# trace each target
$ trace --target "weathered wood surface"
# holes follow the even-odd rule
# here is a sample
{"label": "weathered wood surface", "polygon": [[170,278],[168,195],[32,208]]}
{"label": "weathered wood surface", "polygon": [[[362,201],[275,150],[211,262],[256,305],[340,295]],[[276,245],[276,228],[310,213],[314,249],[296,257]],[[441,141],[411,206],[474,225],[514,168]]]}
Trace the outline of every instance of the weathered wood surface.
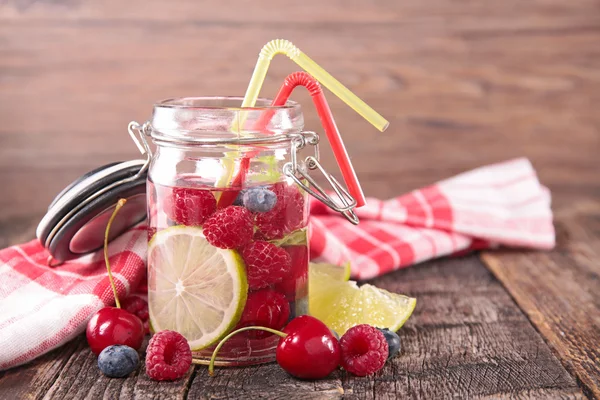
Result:
{"label": "weathered wood surface", "polygon": [[355,378],[338,371],[329,379],[316,382],[304,382],[291,378],[275,364],[246,368],[218,369],[215,378],[208,377],[206,367],[198,366],[180,381],[173,383],[156,383],[147,378],[142,367],[134,376],[123,379],[104,378],[96,367],[96,358],[90,351],[83,337],[29,365],[0,374],[0,394],[7,398],[107,399],[152,398],[240,398],[305,399],[338,398],[375,399],[420,398],[428,399],[505,397],[530,399],[535,398],[585,398],[574,381],[500,284],[475,256],[432,262],[415,268],[397,272],[375,280],[375,284],[386,289],[417,296],[418,304],[413,316],[401,331],[403,352],[372,378]]}
{"label": "weathered wood surface", "polygon": [[492,252],[485,254],[483,258],[493,272],[505,285],[510,293],[560,358],[568,370],[575,375],[580,382],[586,394],[600,399],[600,202],[592,203],[577,203],[557,214],[556,223],[558,242],[557,250],[549,253],[501,252]]}
{"label": "weathered wood surface", "polygon": [[[237,2],[232,8],[217,0],[207,2],[144,0],[113,1],[71,0],[43,1],[9,0],[0,3],[0,183],[13,189],[0,196],[4,219],[23,217],[42,210],[65,183],[97,165],[138,156],[125,131],[128,121],[147,119],[155,100],[182,95],[243,95],[261,45],[278,36],[291,40],[391,121],[390,129],[382,135],[331,94],[327,95],[359,175],[369,195],[389,197],[475,167],[519,156],[531,157],[543,181],[558,194],[557,204],[565,204],[577,197],[599,197],[600,183],[597,178],[600,116],[596,108],[600,101],[600,26],[597,0],[490,0],[320,1],[282,2],[267,0]],[[285,76],[299,67],[282,56],[274,58],[262,95],[273,96]],[[308,94],[300,89],[293,97],[305,103],[306,127],[321,130]],[[325,151],[326,167],[333,169],[333,158]]]}
{"label": "weathered wood surface", "polygon": [[[75,341],[27,366],[0,374],[0,398],[239,398],[260,397],[283,398],[445,398],[580,398],[585,395],[598,398],[598,277],[599,273],[597,211],[600,200],[600,112],[600,3],[596,0],[483,0],[327,1],[277,2],[273,0],[238,1],[233,7],[220,1],[105,0],[5,0],[0,6],[0,247],[32,239],[35,226],[52,197],[71,180],[100,164],[138,157],[124,130],[129,120],[148,118],[154,100],[181,95],[243,95],[260,46],[278,36],[291,40],[391,121],[390,129],[381,135],[329,93],[328,99],[367,195],[387,198],[474,167],[519,156],[528,156],[553,195],[553,206],[558,216],[559,248],[552,253],[493,252],[483,258],[517,303],[474,257],[435,262],[377,279],[375,284],[419,297],[418,309],[402,333],[405,352],[373,379],[352,379],[340,373],[318,384],[291,380],[273,365],[224,371],[210,380],[199,366],[182,382],[160,385],[149,381],[142,372],[125,380],[109,380],[100,376],[83,340]],[[262,95],[272,96],[285,76],[298,68],[284,57],[274,59]],[[318,119],[307,94],[299,90],[293,97],[305,104],[306,127],[319,131]],[[325,167],[333,169],[333,159],[325,148]]]}

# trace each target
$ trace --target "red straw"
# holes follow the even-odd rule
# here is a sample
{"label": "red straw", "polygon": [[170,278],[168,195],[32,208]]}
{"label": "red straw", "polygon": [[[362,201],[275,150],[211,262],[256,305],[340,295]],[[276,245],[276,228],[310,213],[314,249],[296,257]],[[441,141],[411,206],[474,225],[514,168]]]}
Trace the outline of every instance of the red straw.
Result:
{"label": "red straw", "polygon": [[[285,104],[293,91],[297,86],[304,86],[309,91],[320,119],[349,192],[357,200],[357,207],[365,206],[365,198],[338,129],[333,118],[332,114],[318,81],[305,71],[291,73],[285,80],[271,106],[281,106]],[[242,159],[239,171],[232,181],[233,187],[241,187],[249,168],[250,158],[255,156],[259,152],[252,152]],[[255,126],[261,131],[266,127],[275,113],[276,109],[269,109],[261,115]],[[233,203],[238,193],[237,191],[223,192],[219,200],[219,207],[224,207]]]}

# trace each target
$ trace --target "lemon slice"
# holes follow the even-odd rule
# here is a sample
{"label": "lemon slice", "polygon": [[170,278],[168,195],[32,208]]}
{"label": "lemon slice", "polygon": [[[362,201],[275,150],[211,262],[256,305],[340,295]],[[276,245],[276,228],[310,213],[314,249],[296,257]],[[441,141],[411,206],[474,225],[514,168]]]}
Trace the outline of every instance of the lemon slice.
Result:
{"label": "lemon slice", "polygon": [[[350,279],[351,271],[350,263],[348,262],[341,266],[332,264],[322,263],[311,263],[309,271],[310,271],[311,279],[320,276],[324,275],[330,279],[336,281],[347,281]],[[317,278],[318,279],[326,279],[325,277]]]}
{"label": "lemon slice", "polygon": [[369,324],[381,328],[387,328],[394,331],[400,329],[412,313],[416,305],[416,299],[384,290],[368,284],[358,287],[357,282],[339,279],[339,275],[333,276],[323,271],[332,269],[321,267],[316,269],[311,264],[309,287],[309,314],[324,322],[331,329],[342,335],[350,328],[359,324]]}
{"label": "lemon slice", "polygon": [[188,341],[192,350],[199,350],[214,344],[235,326],[239,320],[246,302],[248,286],[243,260],[236,251],[219,249],[209,244],[202,233],[202,229],[195,227],[176,226],[157,232],[149,244],[148,255],[148,299],[150,323],[154,331],[173,330],[182,334]]}

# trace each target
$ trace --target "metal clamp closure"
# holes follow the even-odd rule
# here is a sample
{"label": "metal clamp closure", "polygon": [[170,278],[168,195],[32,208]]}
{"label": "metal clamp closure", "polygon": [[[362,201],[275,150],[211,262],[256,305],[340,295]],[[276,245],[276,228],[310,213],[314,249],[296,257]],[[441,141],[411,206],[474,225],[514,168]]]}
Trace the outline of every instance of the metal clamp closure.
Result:
{"label": "metal clamp closure", "polygon": [[[319,143],[319,137],[317,133],[309,131],[305,131],[295,135],[291,142],[291,161],[287,163],[283,166],[283,171],[285,175],[291,178],[301,187],[311,195],[326,205],[333,210],[339,212],[350,222],[355,225],[360,222],[354,211],[357,202],[339,182],[330,174],[324,169],[320,162]],[[299,150],[303,149],[307,143],[314,146],[315,155],[306,157],[305,163],[309,170],[319,170],[325,178],[337,196],[337,201],[331,196],[312,178],[308,172],[298,166],[297,154]]]}
{"label": "metal clamp closure", "polygon": [[153,153],[148,143],[147,138],[150,134],[150,124],[148,121],[141,125],[135,121],[131,121],[128,125],[128,132],[133,141],[136,145],[141,153],[141,154],[146,156],[146,161],[139,171],[136,175],[136,178],[147,171],[151,162]]}

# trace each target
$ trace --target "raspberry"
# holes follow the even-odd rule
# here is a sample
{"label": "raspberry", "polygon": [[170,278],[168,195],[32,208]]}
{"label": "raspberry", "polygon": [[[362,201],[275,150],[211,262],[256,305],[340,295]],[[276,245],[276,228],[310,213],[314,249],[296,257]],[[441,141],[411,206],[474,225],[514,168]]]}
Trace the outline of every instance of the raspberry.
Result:
{"label": "raspberry", "polygon": [[179,224],[189,226],[199,226],[203,224],[207,218],[215,212],[216,208],[216,200],[214,196],[210,191],[183,187],[177,187],[172,189],[170,194],[165,197],[164,206],[164,211],[170,219]]}
{"label": "raspberry", "polygon": [[265,238],[270,239],[277,239],[281,238],[286,234],[300,227],[304,221],[304,199],[302,194],[295,185],[288,186],[284,183],[278,183],[271,186],[269,189],[276,194],[277,201],[275,205],[270,211],[263,213],[258,213],[256,219],[256,225]]}
{"label": "raspberry", "polygon": [[144,333],[147,334],[149,333],[149,316],[148,305],[146,301],[140,297],[136,296],[131,296],[122,301],[121,304],[122,308],[131,313],[137,316],[142,321],[144,328]]}
{"label": "raspberry", "polygon": [[209,243],[216,247],[224,249],[233,249],[243,246],[251,241],[254,231],[252,214],[246,208],[238,206],[229,206],[219,210],[208,219],[204,225],[204,234]]}
{"label": "raspberry", "polygon": [[241,254],[245,262],[248,281],[250,289],[254,290],[266,287],[272,284],[279,282],[288,275],[291,269],[291,256],[283,249],[278,247],[271,243],[263,241],[257,241],[249,244],[242,249]]}
{"label": "raspberry", "polygon": [[150,340],[146,352],[146,373],[151,379],[161,381],[179,379],[185,375],[192,363],[192,354],[187,340],[180,334],[173,331],[166,330],[156,333]]}
{"label": "raspberry", "polygon": [[[265,289],[260,291],[249,293],[244,311],[236,329],[251,326],[261,326],[279,330],[287,323],[290,312],[289,305],[284,295],[270,289]],[[264,331],[250,331],[246,333],[249,338],[254,339],[264,339],[272,334]]]}
{"label": "raspberry", "polygon": [[340,344],[342,354],[341,361],[341,366],[347,371],[357,376],[366,376],[374,373],[382,369],[388,357],[389,351],[387,342],[383,333],[376,328],[366,324],[361,324],[351,328],[341,337]]}
{"label": "raspberry", "polygon": [[279,293],[284,293],[289,301],[305,297],[307,293],[308,269],[309,257],[307,246],[297,245],[292,246],[286,246],[282,248],[291,256],[291,267],[289,276],[285,276],[283,280],[274,287]]}

